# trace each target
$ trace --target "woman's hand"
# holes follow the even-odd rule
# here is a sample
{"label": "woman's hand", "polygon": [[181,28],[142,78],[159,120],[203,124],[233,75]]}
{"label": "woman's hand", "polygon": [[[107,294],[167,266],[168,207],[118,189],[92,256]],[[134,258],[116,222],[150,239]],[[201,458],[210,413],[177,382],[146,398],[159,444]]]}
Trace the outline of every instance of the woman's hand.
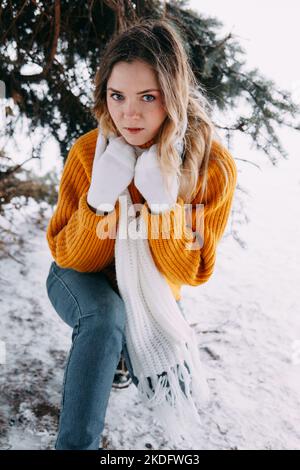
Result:
{"label": "woman's hand", "polygon": [[168,178],[170,186],[170,191],[167,190],[159,164],[157,152],[157,144],[155,144],[143,152],[137,160],[135,167],[134,184],[146,200],[152,213],[160,213],[166,210],[169,210],[176,204],[179,190],[179,183],[177,175]]}
{"label": "woman's hand", "polygon": [[136,161],[136,157],[134,149],[131,145],[127,143],[123,136],[117,136],[114,134],[109,134],[109,141],[108,145],[102,133],[100,127],[99,129],[92,171],[91,182],[87,197],[87,201],[90,206],[101,212],[112,212],[119,196],[128,186],[134,177],[134,172]]}

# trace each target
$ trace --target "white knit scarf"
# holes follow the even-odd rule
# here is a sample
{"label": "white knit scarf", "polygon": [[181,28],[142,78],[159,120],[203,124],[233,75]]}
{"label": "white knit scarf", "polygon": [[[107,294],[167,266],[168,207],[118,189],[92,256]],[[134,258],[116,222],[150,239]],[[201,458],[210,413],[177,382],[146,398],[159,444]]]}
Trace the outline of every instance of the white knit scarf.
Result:
{"label": "white knit scarf", "polygon": [[134,207],[128,187],[119,198],[119,222],[115,244],[116,276],[120,294],[125,304],[126,312],[125,338],[134,373],[139,381],[137,386],[142,400],[154,413],[156,419],[162,426],[168,438],[178,445],[182,438],[188,440],[196,434],[201,423],[198,409],[209,402],[209,390],[199,355],[198,342],[195,333],[183,316],[170,287],[165,278],[156,267],[149,248],[146,223],[142,215],[130,217],[129,207]]}

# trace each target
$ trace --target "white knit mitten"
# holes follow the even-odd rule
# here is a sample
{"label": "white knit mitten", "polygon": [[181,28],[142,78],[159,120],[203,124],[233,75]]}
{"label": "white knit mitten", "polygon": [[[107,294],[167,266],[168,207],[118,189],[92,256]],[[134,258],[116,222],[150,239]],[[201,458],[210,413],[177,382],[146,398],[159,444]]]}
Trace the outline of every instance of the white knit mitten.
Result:
{"label": "white knit mitten", "polygon": [[89,205],[101,212],[112,212],[119,196],[128,186],[134,177],[134,170],[136,162],[136,157],[134,149],[131,145],[127,143],[123,136],[118,137],[114,134],[109,135],[109,142],[107,146],[103,135],[99,127],[99,130],[94,158],[90,185],[87,196],[87,201]]}
{"label": "white knit mitten", "polygon": [[160,213],[164,211],[169,210],[176,204],[179,190],[179,181],[177,175],[172,176],[168,179],[170,190],[166,187],[162,173],[159,164],[157,152],[157,144],[155,144],[143,152],[141,156],[137,160],[135,168],[134,184],[146,200],[152,213]]}

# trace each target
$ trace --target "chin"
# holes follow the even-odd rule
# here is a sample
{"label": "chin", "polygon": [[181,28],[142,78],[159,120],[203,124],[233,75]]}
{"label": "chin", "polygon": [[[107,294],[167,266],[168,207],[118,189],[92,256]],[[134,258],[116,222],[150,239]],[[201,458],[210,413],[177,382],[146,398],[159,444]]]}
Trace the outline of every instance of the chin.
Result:
{"label": "chin", "polygon": [[150,139],[141,138],[143,139],[136,137],[138,136],[131,135],[133,136],[127,136],[126,134],[126,138],[124,135],[124,137],[127,141],[133,145],[142,145],[148,141]]}

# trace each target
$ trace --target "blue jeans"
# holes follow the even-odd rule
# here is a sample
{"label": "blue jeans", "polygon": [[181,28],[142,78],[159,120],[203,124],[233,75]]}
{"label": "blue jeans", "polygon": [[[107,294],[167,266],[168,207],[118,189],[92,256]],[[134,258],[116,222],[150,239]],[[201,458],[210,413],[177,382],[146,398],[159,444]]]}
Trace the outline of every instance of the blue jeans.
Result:
{"label": "blue jeans", "polygon": [[[134,375],[125,340],[125,324],[126,316],[125,305],[121,297],[112,287],[103,272],[88,272],[84,273],[68,268],[62,268],[52,261],[46,283],[48,296],[55,310],[62,320],[72,328],[72,343],[68,356],[64,373],[57,440],[55,444],[55,449],[84,450],[94,450],[99,448],[99,442],[104,426],[106,411],[116,369],[122,353],[133,382],[137,387],[138,380]],[[177,302],[181,310],[180,300]]]}

